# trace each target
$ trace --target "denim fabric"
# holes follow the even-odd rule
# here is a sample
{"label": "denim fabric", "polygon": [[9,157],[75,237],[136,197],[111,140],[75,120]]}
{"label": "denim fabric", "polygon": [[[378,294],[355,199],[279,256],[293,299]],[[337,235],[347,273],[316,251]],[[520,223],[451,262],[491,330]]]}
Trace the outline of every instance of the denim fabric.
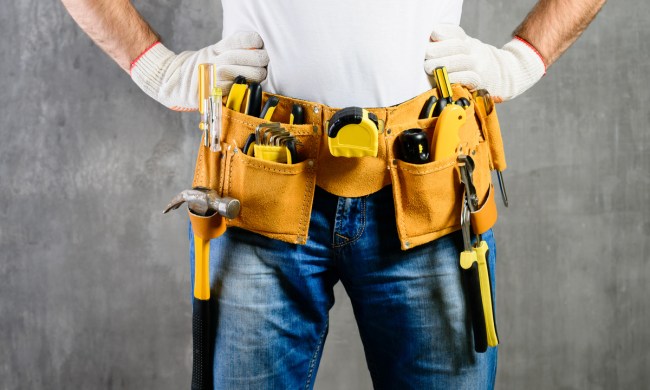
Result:
{"label": "denim fabric", "polygon": [[[233,227],[221,237],[211,242],[210,263],[214,325],[216,329],[214,368],[215,389],[312,389],[328,329],[328,312],[334,303],[333,287],[340,279],[350,297],[364,347],[368,366],[375,389],[493,389],[496,372],[497,348],[489,348],[485,354],[474,353],[471,326],[468,321],[459,263],[462,239],[459,231],[427,244],[402,252],[397,236],[391,188],[387,187],[375,194],[359,198],[340,198],[317,188],[307,245],[295,245],[270,239]],[[494,287],[496,249],[493,235],[491,230],[483,236],[490,248],[488,261]],[[191,241],[192,278],[194,253]]]}

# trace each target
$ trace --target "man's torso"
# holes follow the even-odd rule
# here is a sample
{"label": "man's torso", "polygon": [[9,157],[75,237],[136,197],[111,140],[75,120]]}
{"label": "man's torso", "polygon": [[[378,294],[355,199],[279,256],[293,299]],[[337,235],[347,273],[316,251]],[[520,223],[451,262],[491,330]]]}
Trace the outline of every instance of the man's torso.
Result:
{"label": "man's torso", "polygon": [[267,80],[262,85],[267,91],[339,107],[355,105],[367,107],[389,106],[408,100],[432,87],[423,67],[424,54],[432,26],[437,23],[459,23],[463,0],[359,0],[355,1],[335,0],[319,2],[292,0],[269,1],[257,0],[223,0],[224,37],[238,31],[256,31],[261,35],[270,58]]}

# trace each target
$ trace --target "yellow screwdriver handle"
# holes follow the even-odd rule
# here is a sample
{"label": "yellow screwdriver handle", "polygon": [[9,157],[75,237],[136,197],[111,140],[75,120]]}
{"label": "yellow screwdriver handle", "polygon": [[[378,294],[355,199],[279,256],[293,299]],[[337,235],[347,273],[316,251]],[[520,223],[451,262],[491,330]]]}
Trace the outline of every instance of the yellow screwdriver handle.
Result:
{"label": "yellow screwdriver handle", "polygon": [[438,89],[440,93],[440,99],[446,99],[450,103],[452,103],[452,91],[451,84],[448,77],[448,73],[445,67],[439,67],[435,69],[434,74]]}

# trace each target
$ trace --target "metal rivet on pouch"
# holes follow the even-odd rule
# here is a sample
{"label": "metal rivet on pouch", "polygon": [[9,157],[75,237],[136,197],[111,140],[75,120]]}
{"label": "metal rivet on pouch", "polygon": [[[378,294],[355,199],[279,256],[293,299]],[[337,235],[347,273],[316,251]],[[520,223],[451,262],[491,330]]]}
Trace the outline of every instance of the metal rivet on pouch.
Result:
{"label": "metal rivet on pouch", "polygon": [[472,153],[472,155],[475,155],[476,154],[476,150],[473,150]]}
{"label": "metal rivet on pouch", "polygon": [[404,246],[407,248],[411,247],[410,246],[410,241],[409,243],[408,241],[404,243]]}
{"label": "metal rivet on pouch", "polygon": [[307,164],[308,164],[309,167],[313,167],[314,165],[314,161],[312,160],[308,160]]}
{"label": "metal rivet on pouch", "polygon": [[387,134],[391,134],[392,130],[391,132],[391,129],[387,129],[386,132]]}
{"label": "metal rivet on pouch", "polygon": [[316,115],[317,114],[319,113],[319,109],[316,105],[313,109],[313,111]]}

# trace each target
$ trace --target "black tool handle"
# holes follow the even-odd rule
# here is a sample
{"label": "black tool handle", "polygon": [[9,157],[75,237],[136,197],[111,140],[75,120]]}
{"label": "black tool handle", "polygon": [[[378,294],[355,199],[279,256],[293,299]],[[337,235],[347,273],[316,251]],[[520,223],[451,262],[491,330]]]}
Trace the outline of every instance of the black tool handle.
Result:
{"label": "black tool handle", "polygon": [[245,114],[255,117],[259,117],[261,113],[262,107],[262,86],[258,83],[253,82],[249,84],[248,91],[248,98],[246,110]]}
{"label": "black tool handle", "polygon": [[[492,284],[492,277],[489,265],[487,268],[488,274],[488,279],[490,287],[491,296],[492,304],[492,311],[494,327],[495,333],[498,341],[498,338],[499,340],[498,334],[496,318],[496,308],[495,291],[494,287]],[[489,248],[485,255],[487,261],[488,258],[489,260],[489,252],[490,254]]]}
{"label": "black tool handle", "polygon": [[291,115],[293,118],[293,120],[291,124],[298,125],[303,124],[304,122],[304,110],[302,106],[296,103],[295,102],[292,106],[292,110]]}
{"label": "black tool handle", "polygon": [[210,304],[209,300],[201,300],[195,297],[193,301],[192,333],[193,335],[193,356],[192,377],[191,390],[211,390],[213,386],[212,381],[213,366],[212,359],[212,347],[213,343],[211,339],[210,324]]}
{"label": "black tool handle", "polygon": [[435,96],[432,96],[428,98],[423,107],[420,114],[419,119],[424,119],[428,118],[433,117],[433,111],[438,100]]}
{"label": "black tool handle", "polygon": [[439,117],[442,112],[444,109],[449,103],[447,99],[442,98],[437,101],[437,103],[432,113],[432,117]]}
{"label": "black tool handle", "polygon": [[420,129],[414,128],[402,132],[398,137],[399,142],[401,159],[406,162],[414,164],[423,164],[429,162],[430,155],[429,146],[430,143],[426,133]]}
{"label": "black tool handle", "polygon": [[[265,118],[267,115],[268,110],[272,108],[272,107],[276,107],[279,103],[279,99],[275,96],[270,96],[263,107],[261,112],[259,116],[261,118]],[[266,119],[271,121],[271,118]]]}
{"label": "black tool handle", "polygon": [[476,352],[482,353],[486,351],[488,346],[485,319],[481,294],[478,265],[475,261],[470,268],[463,271],[467,288],[467,301],[471,319],[474,337],[474,347]]}

